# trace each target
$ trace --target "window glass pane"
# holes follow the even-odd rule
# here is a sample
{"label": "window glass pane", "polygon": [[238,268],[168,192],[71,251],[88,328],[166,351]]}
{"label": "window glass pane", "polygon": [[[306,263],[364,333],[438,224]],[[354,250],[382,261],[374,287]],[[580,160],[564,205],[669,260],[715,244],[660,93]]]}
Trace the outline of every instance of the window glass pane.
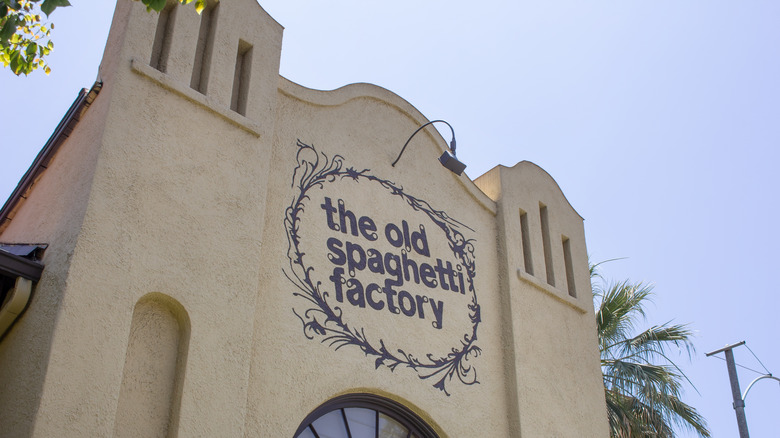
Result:
{"label": "window glass pane", "polygon": [[343,438],[347,437],[347,433],[342,414],[340,409],[337,409],[326,414],[314,421],[312,424],[320,438]]}
{"label": "window glass pane", "polygon": [[370,409],[360,408],[345,408],[346,417],[347,417],[352,438],[375,438],[376,418],[376,411]]}
{"label": "window glass pane", "polygon": [[308,427],[305,430],[299,434],[296,438],[316,438],[315,436]]}
{"label": "window glass pane", "polygon": [[408,430],[402,425],[396,421],[389,417],[381,413],[380,412],[379,419],[379,438],[407,438]]}
{"label": "window glass pane", "polygon": [[413,412],[402,405],[389,399],[377,395],[357,393],[338,396],[322,405],[309,414],[299,427],[300,433],[293,438],[434,438],[439,436],[430,428]]}

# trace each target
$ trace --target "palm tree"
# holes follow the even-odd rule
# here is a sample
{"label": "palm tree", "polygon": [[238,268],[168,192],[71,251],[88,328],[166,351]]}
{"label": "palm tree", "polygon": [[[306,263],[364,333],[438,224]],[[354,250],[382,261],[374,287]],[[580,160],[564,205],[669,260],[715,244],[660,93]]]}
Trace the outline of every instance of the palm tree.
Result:
{"label": "palm tree", "polygon": [[704,419],[696,410],[680,399],[682,384],[689,380],[667,355],[669,351],[684,350],[690,356],[693,350],[691,330],[685,325],[675,325],[665,324],[651,327],[632,336],[638,320],[644,320],[644,306],[651,294],[652,286],[640,283],[623,282],[606,285],[595,269],[599,265],[592,265],[591,277],[596,280],[593,285],[598,335],[610,433],[613,438],[642,438],[647,437],[670,438],[675,436],[673,425],[695,431],[701,437],[711,437]]}

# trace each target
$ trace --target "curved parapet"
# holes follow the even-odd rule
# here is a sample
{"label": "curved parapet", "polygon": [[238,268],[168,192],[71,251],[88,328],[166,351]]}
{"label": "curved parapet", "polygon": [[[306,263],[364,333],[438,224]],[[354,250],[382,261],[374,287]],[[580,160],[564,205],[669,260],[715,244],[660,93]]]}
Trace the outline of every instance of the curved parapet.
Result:
{"label": "curved parapet", "polygon": [[488,196],[499,204],[502,211],[507,242],[507,258],[511,269],[517,271],[520,278],[535,285],[555,297],[583,311],[592,308],[588,267],[582,218],[571,205],[555,180],[543,169],[532,162],[522,161],[512,167],[498,166],[476,180],[476,184]]}
{"label": "curved parapet", "polygon": [[[582,217],[573,208],[554,179],[536,164],[524,161],[512,167],[498,166],[474,181],[498,206],[497,216],[500,268],[506,275],[502,286],[508,293],[507,316],[513,323],[506,329],[512,331],[520,427],[529,436],[566,436],[559,424],[569,424],[583,436],[601,436],[601,425],[584,421],[577,415],[569,416],[571,412],[577,412],[584,406],[604,406],[596,345],[595,326],[587,254]],[[541,415],[527,415],[539,404],[558,408]],[[559,387],[571,388],[571,392],[565,396],[548,390],[552,380]],[[594,408],[592,415],[597,416],[600,410]],[[537,334],[532,337],[525,336],[532,331]]]}
{"label": "curved parapet", "polygon": [[510,167],[502,165],[498,165],[481,176],[476,178],[473,182],[491,199],[497,202],[501,194],[501,183],[498,177],[502,172],[521,172],[527,175],[534,174],[542,180],[547,179],[549,185],[555,188],[560,196],[570,208],[573,212],[583,219],[570,203],[555,179],[541,167],[534,163],[529,161],[521,161]]}
{"label": "curved parapet", "polygon": [[[408,134],[404,131],[400,137],[396,137],[392,146],[387,146],[388,156],[395,158],[403,145],[406,135],[411,135],[417,127],[421,126],[429,121],[419,110],[406,100],[397,94],[378,85],[367,83],[357,83],[349,84],[333,90],[320,90],[308,88],[280,76],[279,85],[279,92],[285,96],[305,104],[321,107],[336,107],[343,106],[356,101],[372,101],[373,105],[381,106],[385,105],[393,108],[399,117],[411,122]],[[472,179],[465,175],[456,179],[483,208],[495,213],[495,203],[479,189]],[[432,151],[430,156],[438,156],[448,149],[447,142],[434,127],[428,127],[423,130],[427,133],[430,141],[425,143]],[[381,126],[371,126],[366,129],[381,129]],[[409,158],[403,158],[399,165],[403,165]],[[415,145],[418,149],[422,145]]]}

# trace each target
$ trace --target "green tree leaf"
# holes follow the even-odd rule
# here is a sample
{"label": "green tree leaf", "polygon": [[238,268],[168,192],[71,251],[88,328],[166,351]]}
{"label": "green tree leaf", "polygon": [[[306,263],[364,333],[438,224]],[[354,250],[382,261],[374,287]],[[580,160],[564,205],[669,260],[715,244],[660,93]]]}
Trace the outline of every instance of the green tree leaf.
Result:
{"label": "green tree leaf", "polygon": [[21,73],[19,65],[20,61],[19,62],[20,55],[19,51],[15,51],[10,54],[10,67],[13,72],[17,75]]}
{"label": "green tree leaf", "polygon": [[[50,74],[51,68],[45,63],[45,57],[49,55],[53,49],[53,42],[45,39],[55,27],[53,23],[42,23],[40,12],[44,13],[47,17],[57,8],[71,6],[69,0],[0,0],[0,60],[4,67],[10,68],[16,75],[27,74],[39,68],[43,69],[46,74]],[[133,0],[142,2],[150,10],[162,11],[167,6],[167,0]],[[176,0],[182,4],[195,3],[196,11],[200,14],[205,8],[207,0]]]}
{"label": "green tree leaf", "polygon": [[166,0],[142,0],[143,3],[147,6],[147,10],[154,10],[158,12],[162,11],[165,7],[167,2]]}
{"label": "green tree leaf", "polygon": [[44,0],[40,7],[41,11],[45,13],[47,17],[58,7],[63,7],[72,6],[68,0]]}
{"label": "green tree leaf", "polygon": [[17,15],[12,14],[8,16],[5,22],[0,30],[0,44],[5,44],[15,33],[19,22]]}

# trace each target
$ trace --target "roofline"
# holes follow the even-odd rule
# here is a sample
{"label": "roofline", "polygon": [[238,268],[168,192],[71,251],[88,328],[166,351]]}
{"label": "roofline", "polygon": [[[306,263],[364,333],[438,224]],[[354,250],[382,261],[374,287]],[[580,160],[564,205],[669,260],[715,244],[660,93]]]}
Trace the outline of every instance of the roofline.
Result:
{"label": "roofline", "polygon": [[95,99],[102,88],[102,82],[96,81],[90,90],[83,88],[50,137],[5,203],[0,211],[0,231],[11,220],[9,216],[24,196],[27,191],[46,168],[61,145],[69,136],[75,128],[83,114]]}

